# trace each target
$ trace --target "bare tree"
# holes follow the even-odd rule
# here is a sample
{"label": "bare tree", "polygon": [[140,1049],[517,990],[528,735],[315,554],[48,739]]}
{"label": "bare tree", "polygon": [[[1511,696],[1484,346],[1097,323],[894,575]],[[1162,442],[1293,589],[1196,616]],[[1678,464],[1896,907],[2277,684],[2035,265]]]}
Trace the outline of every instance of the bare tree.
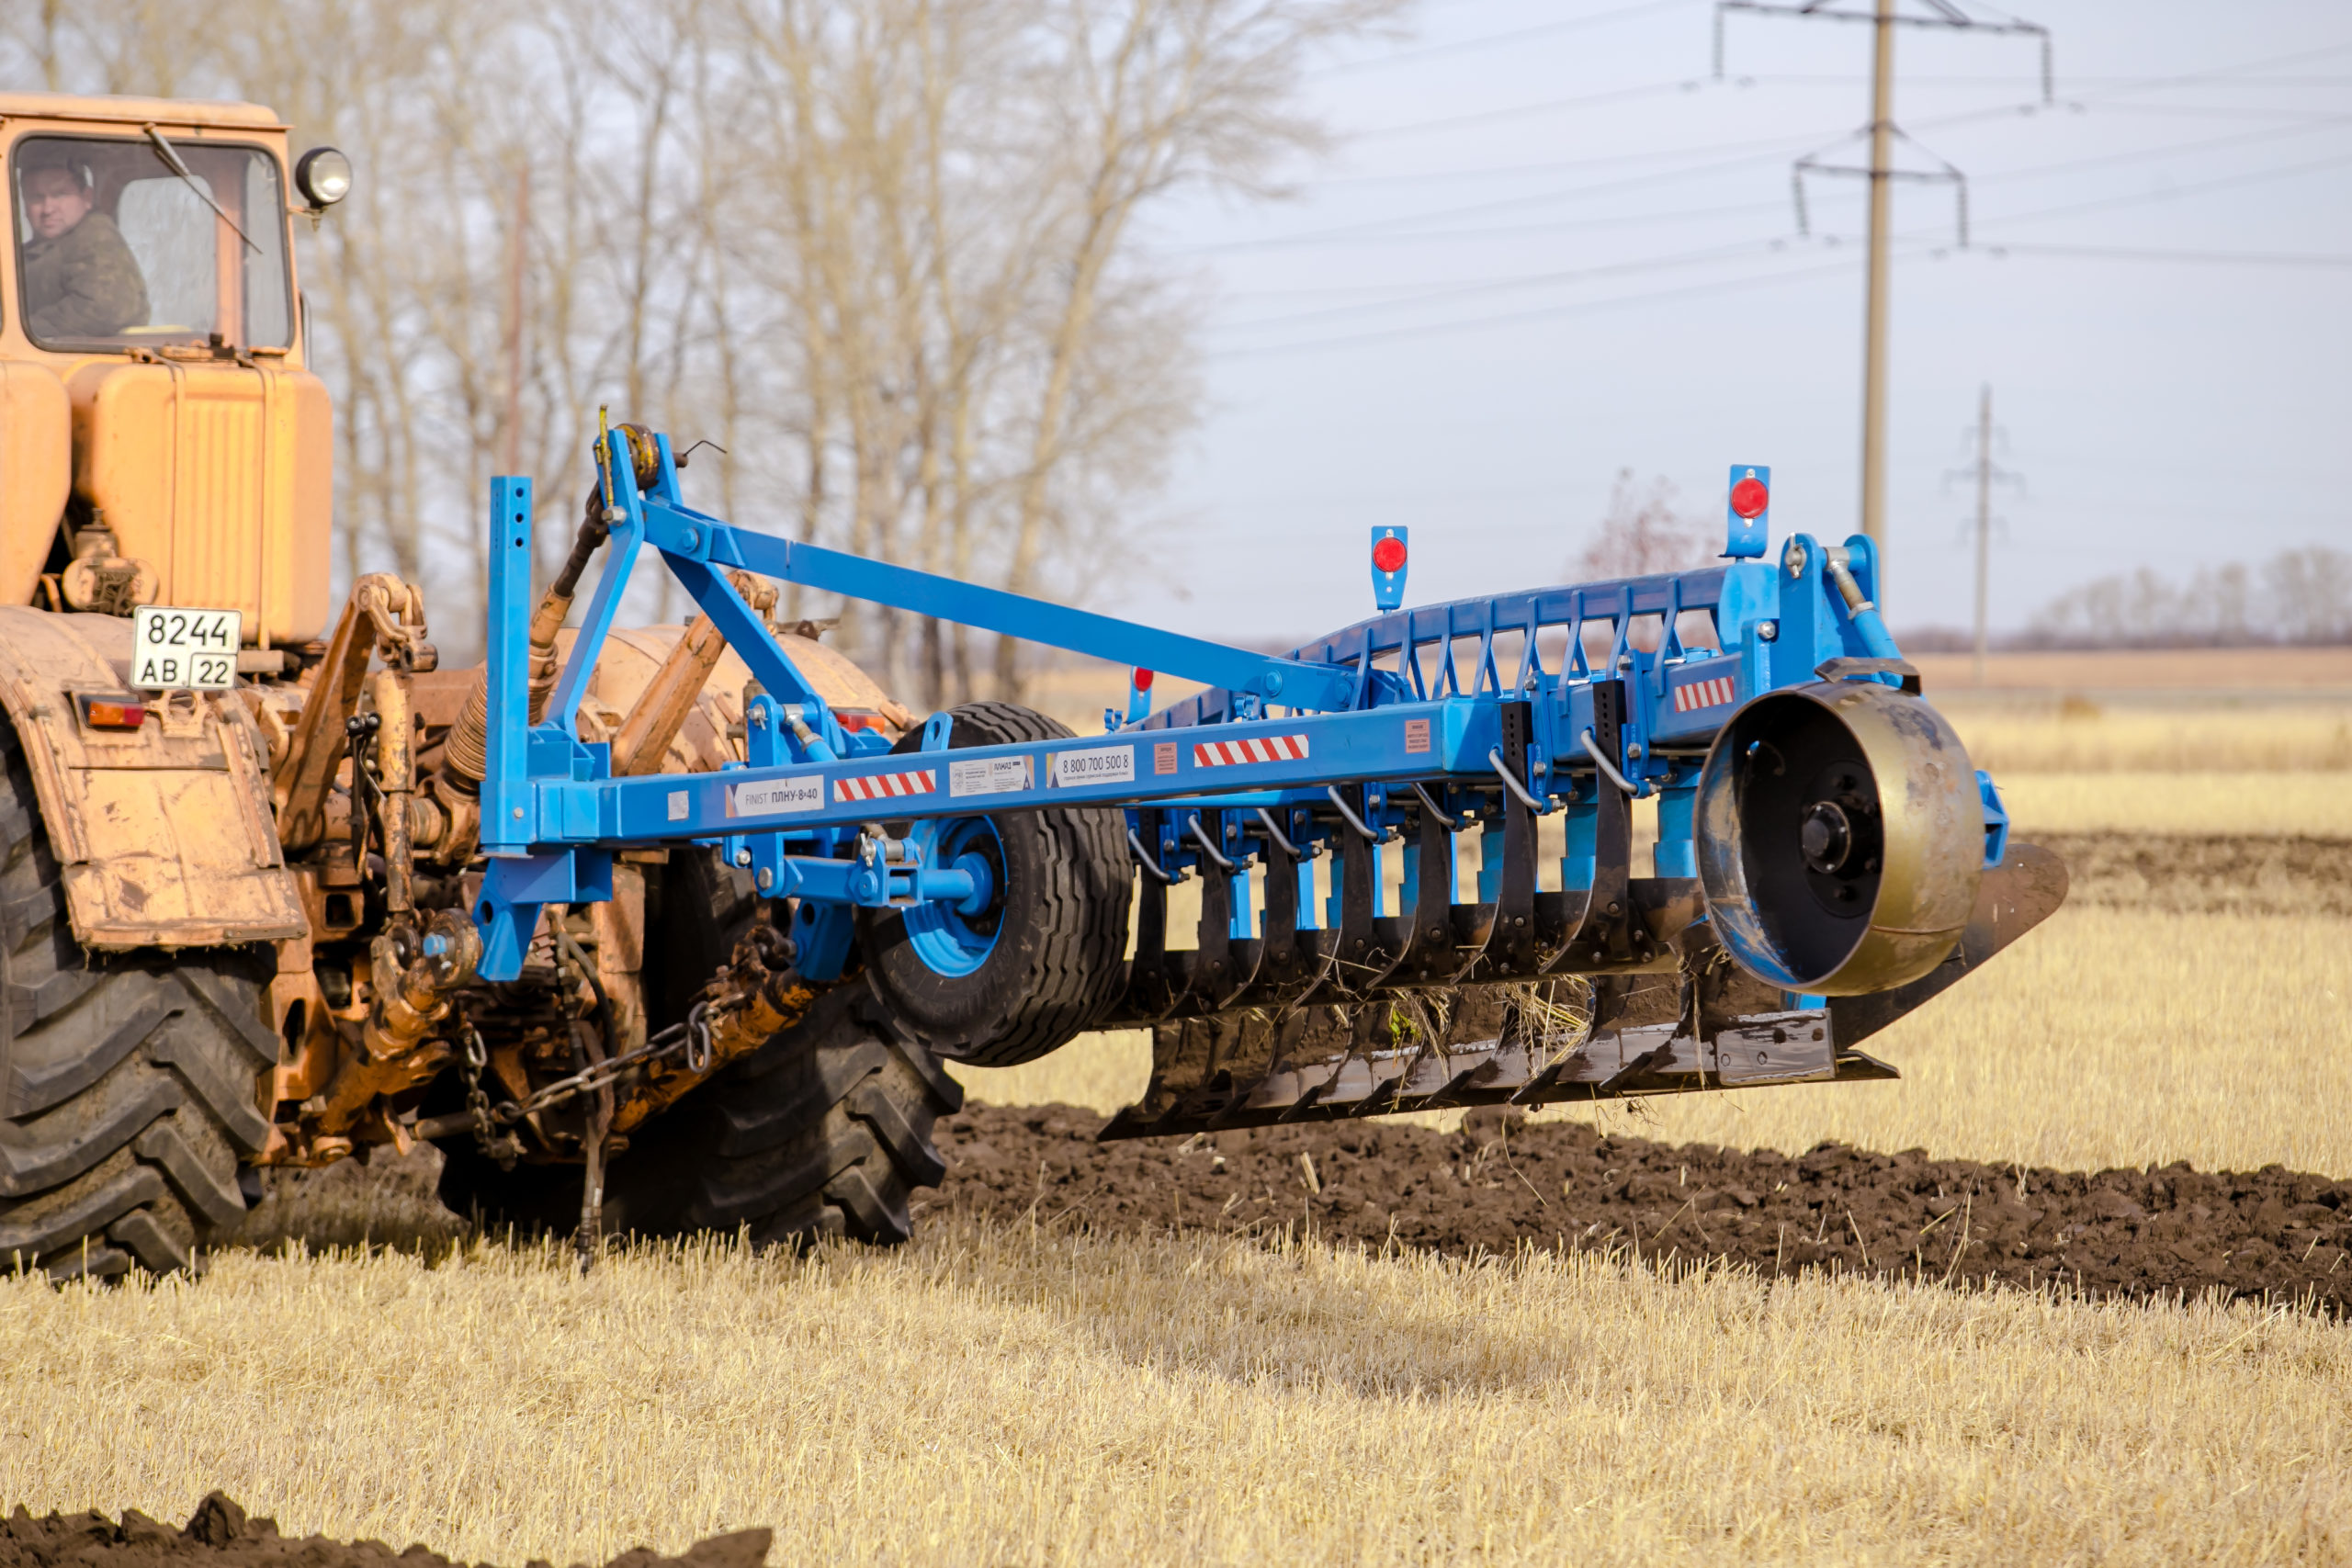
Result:
{"label": "bare tree", "polygon": [[[1108,537],[1157,483],[1199,407],[1194,299],[1139,242],[1139,216],[1186,182],[1267,193],[1280,161],[1319,141],[1294,105],[1299,67],[1313,49],[1381,22],[1402,0],[647,0],[617,33],[598,15],[540,0],[487,11],[452,0],[224,0],[202,10],[153,0],[44,0],[0,15],[0,71],[59,88],[250,96],[352,155],[358,176],[350,200],[301,239],[312,362],[336,399],[339,570],[395,570],[428,586],[450,654],[464,657],[480,598],[480,494],[496,466],[579,475],[599,405],[725,449],[696,459],[701,498],[745,523],[1027,592],[1080,597],[1104,578]],[[846,605],[851,651],[936,704],[974,694],[973,650],[960,630]],[[541,486],[542,517],[567,520],[578,491],[570,481]],[[1008,638],[994,659],[995,691],[1017,694],[1021,668]],[[639,610],[675,609],[660,573]]]}
{"label": "bare tree", "polygon": [[1570,567],[1571,574],[1581,579],[1608,579],[1651,574],[1703,566],[1720,553],[1720,540],[1712,524],[1683,512],[1676,488],[1662,477],[1637,486],[1632,469],[1621,469],[1613,484],[1610,507],[1593,538]]}

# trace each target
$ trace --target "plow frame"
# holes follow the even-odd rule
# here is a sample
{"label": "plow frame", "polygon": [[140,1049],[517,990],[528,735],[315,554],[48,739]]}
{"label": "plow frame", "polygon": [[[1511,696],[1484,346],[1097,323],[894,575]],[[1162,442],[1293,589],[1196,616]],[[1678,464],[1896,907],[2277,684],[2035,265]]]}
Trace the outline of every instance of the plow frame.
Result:
{"label": "plow frame", "polygon": [[[1628,797],[1660,798],[1662,874],[1691,875],[1689,830],[1697,768],[1721,721],[1754,694],[1833,673],[1895,684],[1909,676],[1869,605],[1875,556],[1860,536],[1833,551],[1799,534],[1776,566],[1755,561],[1610,582],[1543,589],[1388,612],[1278,658],[739,528],[685,505],[667,437],[657,437],[660,469],[650,487],[611,486],[609,557],[542,721],[526,721],[532,499],[527,478],[492,480],[487,748],[482,848],[492,865],[474,913],[485,934],[484,977],[511,976],[540,904],[606,897],[614,851],[684,840],[720,842],[768,896],[876,908],[975,895],[967,875],[876,843],[869,824],[1057,806],[1124,807],[1148,889],[1199,870],[1225,885],[1236,932],[1248,905],[1229,896],[1250,861],[1307,860],[1328,845],[1340,856],[1329,913],[1371,897],[1360,916],[1385,919],[1378,879],[1345,871],[1397,829],[1434,842],[1423,821],[1504,823],[1566,806],[1568,886],[1605,885]],[[926,725],[921,752],[892,754],[884,736],[843,728],[726,577],[731,568],[1211,684],[1209,690],[1100,738],[946,750],[945,725]],[[717,773],[613,779],[606,748],[579,740],[573,716],[639,556],[649,545],[742,658],[763,688],[746,709],[748,766]],[[1481,902],[1513,901],[1519,849],[1507,841],[1480,872]],[[1684,619],[1699,612],[1713,622],[1713,646],[1685,640]],[[607,436],[611,472],[631,473],[622,435]],[[1609,626],[1605,654],[1587,649],[1587,628]],[[1656,619],[1654,648],[1634,633],[1644,617]],[[1833,575],[1861,590],[1840,597]]]}
{"label": "plow frame", "polygon": [[[993,891],[977,863],[926,863],[927,825],[1049,807],[1120,808],[1139,886],[1125,994],[1106,1022],[1155,1028],[1154,1086],[1103,1134],[1126,1136],[1411,1109],[1897,1076],[1850,1043],[1942,988],[2044,917],[2064,895],[2064,870],[2038,850],[2004,874],[2007,821],[1989,776],[1976,773],[1966,809],[1983,808],[1984,884],[1977,919],[1943,969],[1878,1006],[1778,989],[1739,973],[1713,933],[1695,860],[1701,773],[1724,726],[1765,693],[1858,682],[1918,694],[1919,680],[1879,620],[1871,542],[1792,536],[1778,558],[1394,609],[1275,657],[739,528],[685,504],[667,437],[641,484],[618,430],[602,446],[610,547],[588,612],[540,722],[527,721],[532,508],[528,479],[492,479],[482,886],[470,911],[482,935],[481,977],[514,976],[543,905],[609,898],[616,852],[684,841],[718,846],[768,899],[794,898],[798,972],[820,986],[842,976],[861,908],[983,908]],[[729,579],[732,570],[834,592],[1134,667],[1130,706],[1098,736],[950,748],[953,715],[934,715],[902,739],[841,724]],[[613,778],[606,747],[580,740],[573,716],[639,556],[650,546],[751,669],[742,762],[714,773]],[[1358,1003],[1485,987],[1484,1000],[1406,1029],[1402,1009]],[[1202,898],[1196,947],[1170,951],[1169,889],[1198,874]],[[1559,976],[1589,981],[1588,1014],[1566,1029],[1532,989]],[[1632,801],[1657,797],[1655,876],[1632,876]],[[1563,814],[1558,892],[1540,888],[1537,818]],[[1201,681],[1206,690],[1150,713],[1148,671]],[[1402,558],[1374,580],[1383,605],[1401,602]],[[1392,901],[1381,852],[1401,838],[1404,876]],[[1475,890],[1457,860],[1463,832],[1480,833]]]}

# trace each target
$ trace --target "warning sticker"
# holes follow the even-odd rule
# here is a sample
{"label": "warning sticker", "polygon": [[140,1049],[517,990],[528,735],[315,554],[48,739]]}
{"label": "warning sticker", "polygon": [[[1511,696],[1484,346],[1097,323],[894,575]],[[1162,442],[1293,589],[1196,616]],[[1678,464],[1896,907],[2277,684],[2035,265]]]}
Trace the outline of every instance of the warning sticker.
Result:
{"label": "warning sticker", "polygon": [[1405,750],[1408,753],[1428,753],[1430,750],[1430,721],[1426,717],[1407,719],[1405,725]]}
{"label": "warning sticker", "polygon": [[1023,791],[1033,787],[1033,759],[1028,755],[949,761],[950,793],[952,796],[978,795]]}
{"label": "warning sticker", "polygon": [[728,816],[739,817],[820,810],[824,803],[823,781],[816,776],[729,786],[727,797]]}
{"label": "warning sticker", "polygon": [[669,791],[666,797],[667,821],[684,821],[689,817],[689,795],[687,790]]}
{"label": "warning sticker", "polygon": [[1178,745],[1175,741],[1157,742],[1154,747],[1154,772],[1156,775],[1170,775],[1178,773],[1179,761]]}
{"label": "warning sticker", "polygon": [[1135,778],[1135,750],[1131,745],[1083,750],[1057,752],[1052,755],[1052,786],[1065,788],[1108,783],[1132,782]]}

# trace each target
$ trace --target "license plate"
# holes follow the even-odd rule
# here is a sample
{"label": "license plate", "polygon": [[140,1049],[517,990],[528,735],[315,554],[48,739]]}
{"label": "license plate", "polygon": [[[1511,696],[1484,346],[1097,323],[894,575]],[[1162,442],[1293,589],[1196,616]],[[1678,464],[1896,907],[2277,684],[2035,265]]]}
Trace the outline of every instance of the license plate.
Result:
{"label": "license plate", "polygon": [[242,635],[241,612],[141,605],[133,612],[132,686],[149,690],[188,689],[221,690],[233,685]]}

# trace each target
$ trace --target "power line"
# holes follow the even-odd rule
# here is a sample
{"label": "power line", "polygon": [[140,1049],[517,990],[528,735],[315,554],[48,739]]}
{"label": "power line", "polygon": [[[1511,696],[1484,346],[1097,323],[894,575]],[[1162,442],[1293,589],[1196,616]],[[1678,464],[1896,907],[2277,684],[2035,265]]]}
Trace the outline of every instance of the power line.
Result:
{"label": "power line", "polygon": [[[1221,325],[1219,330],[1235,331],[1413,307],[1472,294],[1510,288],[1551,287],[1649,265],[1686,265],[1689,258],[1747,253],[1749,245],[1712,248],[1647,263],[1612,264],[1602,267],[1397,286],[1426,290],[1406,297]],[[2260,131],[2190,143],[2037,166],[1986,177],[1985,184],[2035,177],[2275,138],[2284,132]],[[1780,209],[1776,201],[1638,219],[1610,218],[1589,220],[1587,227],[1613,227],[1677,217],[1683,219],[1718,217]],[[2064,214],[2072,208],[1992,220],[1996,225]],[[2148,256],[2157,253],[2127,252],[2118,254]],[[2352,124],[2352,116],[2344,116],[2337,122]],[[2135,199],[2150,199],[2144,192]]]}
{"label": "power line", "polygon": [[1675,93],[1704,91],[1715,85],[1704,79],[1680,78],[1531,104],[1345,133],[1349,141],[1361,141],[1446,130],[1572,108],[1620,102]]}
{"label": "power line", "polygon": [[1641,258],[1597,266],[1454,285],[1401,300],[1374,301],[1235,322],[1218,323],[1217,331],[1243,331],[1270,326],[1284,326],[1425,304],[1520,288],[1549,287],[1625,274],[1706,265],[1752,255],[1758,246],[1754,241],[1666,255]]}
{"label": "power line", "polygon": [[[1778,138],[1760,144],[1751,140],[1679,152],[1684,156],[1732,146],[1756,149],[1736,157],[1594,184],[1585,184],[1337,226],[1257,240],[1236,241],[1181,248],[1178,254],[1194,254],[1284,248],[1335,240],[1351,243],[1405,224],[1423,223],[1452,217],[1517,209],[1629,188],[1648,188],[1666,181],[1779,161],[1791,152],[1818,142],[1826,132]],[[1921,122],[1924,129],[1939,129],[2014,115],[2014,106],[1953,114]]]}
{"label": "power line", "polygon": [[2187,265],[2256,265],[2294,268],[2339,269],[2352,268],[2352,255],[2146,250],[2108,246],[2076,246],[1995,243],[1984,246],[1987,254],[1997,258],[2008,254],[2098,259],[2131,260]]}
{"label": "power line", "polygon": [[1222,359],[1340,347],[1348,347],[1557,318],[1665,299],[1736,292],[1851,271],[1851,263],[1842,260],[1832,264],[1739,279],[1689,286],[1672,289],[1536,308],[1453,321],[1398,327],[1341,336],[1214,351],[1214,356]]}
{"label": "power line", "polygon": [[1701,0],[1640,0],[1637,4],[1477,38],[1442,43],[1325,66],[1308,74],[1319,78],[1442,56],[1505,46],[1671,7],[1695,5]]}
{"label": "power line", "polygon": [[[1735,292],[1850,270],[1850,262],[1834,263],[1666,290],[1541,307],[1439,322],[1416,324],[1348,334],[1214,351],[1216,357],[1230,358],[1334,348],[1473,331],[1668,299]],[[2352,164],[2352,153],[2304,164],[2256,172],[2176,189],[2064,206],[1998,220],[1982,227],[2044,220],[2092,210],[2165,200],[2176,197],[2265,182]],[[1939,254],[1923,243],[1925,231],[1895,237],[1894,243],[1905,254]],[[1993,242],[1979,249],[1984,254],[2007,250],[2030,254],[2030,246]]]}

